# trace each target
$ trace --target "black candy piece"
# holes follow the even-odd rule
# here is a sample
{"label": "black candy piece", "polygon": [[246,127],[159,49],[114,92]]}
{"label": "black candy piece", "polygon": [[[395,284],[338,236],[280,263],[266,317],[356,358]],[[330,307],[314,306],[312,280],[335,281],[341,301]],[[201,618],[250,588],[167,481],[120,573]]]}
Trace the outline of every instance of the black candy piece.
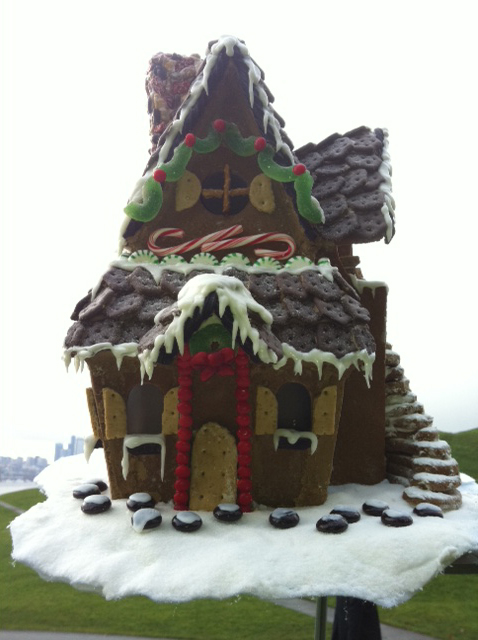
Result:
{"label": "black candy piece", "polygon": [[202,520],[199,515],[193,512],[189,511],[182,511],[175,515],[172,520],[172,526],[178,531],[185,532],[187,533],[197,531],[202,525]]}
{"label": "black candy piece", "polygon": [[316,525],[316,529],[320,532],[326,533],[337,534],[344,532],[348,527],[348,522],[343,516],[339,514],[335,514],[331,513],[323,516],[317,521]]}
{"label": "black candy piece", "polygon": [[381,516],[384,510],[389,508],[389,506],[386,502],[378,500],[371,500],[363,503],[362,508],[365,514],[372,516]]}
{"label": "black candy piece", "polygon": [[131,523],[135,531],[139,533],[157,528],[162,524],[162,515],[157,509],[151,508],[140,508],[133,512],[131,519]]}
{"label": "black candy piece", "polygon": [[88,481],[88,484],[94,484],[99,488],[100,492],[102,492],[106,491],[108,487],[106,483],[103,480],[99,479],[93,479]]}
{"label": "black candy piece", "polygon": [[381,520],[384,525],[392,527],[402,527],[409,526],[413,524],[413,520],[411,516],[405,513],[401,512],[391,509],[387,509],[383,511],[381,516]]}
{"label": "black candy piece", "polygon": [[95,494],[86,497],[83,501],[81,506],[81,510],[86,514],[90,515],[94,515],[105,512],[110,509],[112,503],[109,497]]}
{"label": "black candy piece", "polygon": [[349,506],[337,505],[331,510],[330,514],[337,514],[342,516],[349,524],[354,523],[360,520],[361,516],[359,511],[354,508]]}
{"label": "black candy piece", "polygon": [[269,519],[270,524],[279,529],[286,529],[294,527],[298,524],[300,519],[298,514],[291,509],[283,508],[277,508],[270,514]]}
{"label": "black candy piece", "polygon": [[213,514],[216,519],[220,521],[229,523],[238,521],[242,516],[242,510],[237,504],[221,503],[214,509]]}
{"label": "black candy piece", "polygon": [[425,517],[430,516],[443,518],[443,513],[442,509],[438,506],[433,504],[424,502],[425,503],[420,503],[415,506],[413,513],[421,517]]}
{"label": "black candy piece", "polygon": [[96,484],[90,483],[86,484],[86,483],[76,487],[73,491],[73,497],[79,499],[84,499],[89,496],[94,495],[100,495],[100,490]]}
{"label": "black candy piece", "polygon": [[141,509],[148,508],[152,508],[155,506],[155,502],[153,498],[147,493],[136,493],[131,495],[130,495],[126,503],[127,508],[131,511],[135,512]]}

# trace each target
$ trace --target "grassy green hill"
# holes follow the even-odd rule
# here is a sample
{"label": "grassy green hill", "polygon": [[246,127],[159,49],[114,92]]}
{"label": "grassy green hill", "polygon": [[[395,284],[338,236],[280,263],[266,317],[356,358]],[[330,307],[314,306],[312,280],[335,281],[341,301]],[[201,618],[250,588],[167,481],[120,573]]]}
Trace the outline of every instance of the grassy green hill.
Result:
{"label": "grassy green hill", "polygon": [[460,433],[453,433],[441,432],[440,437],[448,442],[452,449],[452,454],[459,463],[460,469],[463,472],[478,480],[478,428],[472,430]]}
{"label": "grassy green hill", "polygon": [[[147,637],[186,638],[197,640],[243,640],[260,638],[261,640],[312,639],[314,631],[314,619],[251,597],[239,597],[220,602],[207,600],[178,605],[158,605],[142,597],[128,598],[119,601],[107,602],[97,595],[77,591],[65,584],[44,582],[31,570],[20,564],[13,566],[10,559],[11,543],[7,525],[16,515],[12,512],[0,507],[0,626],[4,629],[52,631],[105,634],[136,635]],[[381,622],[444,640],[476,640],[478,636],[478,612],[476,606],[476,594],[478,587],[478,575],[442,575],[432,581],[408,602],[394,609],[380,610]],[[441,434],[450,444],[462,471],[474,477],[478,478],[478,429],[457,434]],[[34,490],[0,496],[1,500],[22,509],[27,509],[44,497]]]}

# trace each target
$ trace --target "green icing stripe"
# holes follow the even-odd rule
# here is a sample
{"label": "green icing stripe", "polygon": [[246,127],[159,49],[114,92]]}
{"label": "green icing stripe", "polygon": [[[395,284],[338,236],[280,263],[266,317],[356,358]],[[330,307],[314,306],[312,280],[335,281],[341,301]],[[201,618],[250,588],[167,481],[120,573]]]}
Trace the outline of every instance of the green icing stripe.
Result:
{"label": "green icing stripe", "polygon": [[[324,223],[324,215],[316,200],[312,196],[313,178],[308,170],[298,176],[294,174],[292,166],[286,167],[280,165],[273,160],[275,151],[269,144],[259,153],[255,148],[256,136],[243,137],[235,124],[226,122],[226,131],[222,134],[211,127],[206,137],[202,139],[196,138],[194,146],[189,148],[184,142],[177,146],[170,161],[157,167],[165,172],[167,182],[177,182],[182,176],[191,158],[193,150],[200,154],[210,153],[218,149],[223,140],[233,152],[242,157],[247,157],[257,154],[257,162],[262,172],[267,176],[277,182],[294,182],[294,187],[296,192],[298,212],[304,218],[313,223]],[[130,202],[124,210],[127,215],[133,219],[142,222],[150,221],[156,216],[162,205],[162,185],[150,177],[143,186],[143,203]]]}
{"label": "green icing stripe", "polygon": [[154,219],[161,208],[163,199],[162,189],[161,184],[155,181],[153,177],[150,177],[144,184],[142,189],[143,203],[131,202],[124,208],[124,212],[132,219],[143,223]]}
{"label": "green icing stripe", "polygon": [[182,177],[192,155],[192,149],[183,143],[182,143],[176,147],[172,158],[169,162],[162,164],[159,168],[166,172],[166,182],[176,182]]}
{"label": "green icing stripe", "polygon": [[194,151],[201,154],[209,153],[214,151],[218,149],[221,144],[222,140],[221,134],[212,127],[211,126],[207,136],[203,139],[197,138],[194,147]]}
{"label": "green icing stripe", "polygon": [[259,166],[265,175],[278,182],[293,182],[296,178],[291,167],[284,167],[279,165],[273,160],[274,150],[270,145],[267,145],[265,149],[259,153],[257,158]]}
{"label": "green icing stripe", "polygon": [[246,138],[242,137],[241,133],[236,125],[232,123],[227,123],[226,125],[225,138],[226,144],[233,152],[242,157],[246,157],[254,155],[256,152],[254,145],[257,136],[251,136]]}
{"label": "green icing stripe", "polygon": [[302,217],[313,223],[324,223],[324,215],[317,201],[311,197],[311,192],[313,185],[313,179],[309,171],[306,172],[295,178],[294,186],[296,193],[298,211]]}

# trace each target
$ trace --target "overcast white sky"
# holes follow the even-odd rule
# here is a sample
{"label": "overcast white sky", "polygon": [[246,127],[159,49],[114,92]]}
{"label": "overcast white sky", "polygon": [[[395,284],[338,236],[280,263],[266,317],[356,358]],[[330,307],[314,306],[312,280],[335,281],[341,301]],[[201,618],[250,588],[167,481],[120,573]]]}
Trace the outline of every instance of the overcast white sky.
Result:
{"label": "overcast white sky", "polygon": [[55,442],[90,433],[84,392],[89,374],[65,373],[60,352],[74,304],[94,285],[115,255],[123,208],[146,163],[149,142],[144,77],[149,57],[158,51],[203,54],[208,41],[228,32],[244,39],[254,60],[265,70],[266,81],[276,99],[275,107],[286,121],[286,131],[297,146],[363,125],[389,128],[398,232],[390,245],[379,244],[357,248],[365,277],[389,283],[388,337],[400,355],[412,388],[439,429],[455,431],[478,427],[476,260],[477,206],[476,196],[478,139],[476,81],[478,53],[473,2],[409,1],[262,2],[159,2],[2,0],[1,191],[2,202],[1,423],[0,455],[42,455],[52,460]]}

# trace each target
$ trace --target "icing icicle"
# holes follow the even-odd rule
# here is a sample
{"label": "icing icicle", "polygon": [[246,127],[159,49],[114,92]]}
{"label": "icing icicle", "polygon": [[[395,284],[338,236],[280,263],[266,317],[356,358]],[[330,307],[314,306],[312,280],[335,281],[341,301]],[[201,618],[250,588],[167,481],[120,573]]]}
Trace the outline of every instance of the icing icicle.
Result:
{"label": "icing icicle", "polygon": [[166,444],[164,435],[160,434],[137,434],[133,435],[128,435],[124,438],[123,445],[123,455],[121,464],[122,468],[123,477],[126,481],[129,471],[129,449],[134,449],[147,444],[155,444],[161,446],[161,480],[164,480],[164,473],[166,450]]}

